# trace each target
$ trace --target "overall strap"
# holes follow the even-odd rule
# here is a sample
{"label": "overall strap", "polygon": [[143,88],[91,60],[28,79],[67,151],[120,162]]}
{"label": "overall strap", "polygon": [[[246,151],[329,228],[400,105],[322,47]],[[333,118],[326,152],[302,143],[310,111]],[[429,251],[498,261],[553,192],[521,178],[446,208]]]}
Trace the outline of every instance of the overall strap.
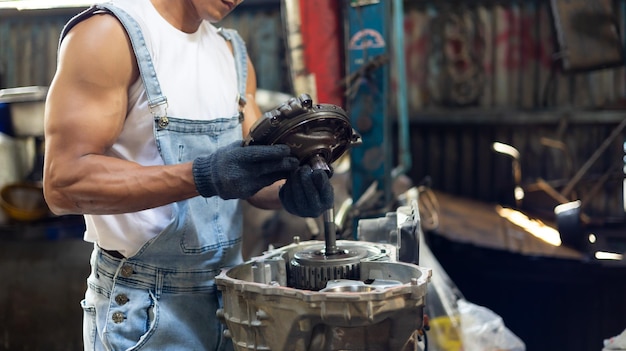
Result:
{"label": "overall strap", "polygon": [[[136,58],[141,77],[145,88],[150,109],[155,116],[166,116],[167,99],[163,94],[161,90],[150,54],[140,27],[136,20],[126,12],[118,7],[110,3],[103,3],[94,5],[70,19],[62,30],[59,42],[59,48],[61,42],[70,30],[77,24],[83,20],[88,18],[95,14],[104,13],[108,13],[114,15],[124,27],[130,39]],[[162,114],[155,111],[158,106],[163,107]]]}
{"label": "overall strap", "polygon": [[239,104],[242,109],[246,103],[246,96],[247,74],[248,74],[247,67],[247,49],[244,41],[235,29],[220,28],[218,32],[224,38],[232,43],[234,54],[233,52],[238,81]]}

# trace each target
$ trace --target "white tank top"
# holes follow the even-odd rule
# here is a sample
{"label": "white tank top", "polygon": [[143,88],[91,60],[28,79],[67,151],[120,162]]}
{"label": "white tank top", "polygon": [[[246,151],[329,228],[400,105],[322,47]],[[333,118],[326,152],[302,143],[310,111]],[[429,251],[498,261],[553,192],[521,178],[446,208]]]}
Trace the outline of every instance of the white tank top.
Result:
{"label": "white tank top", "polygon": [[[167,114],[172,117],[196,120],[208,120],[236,115],[238,109],[237,78],[233,55],[226,42],[211,23],[204,21],[196,32],[188,34],[180,31],[169,24],[157,11],[149,0],[113,0],[114,4],[123,9],[135,18],[141,27],[162,90],[168,101]],[[85,215],[86,227],[85,240],[96,243],[104,249],[119,251],[127,257],[134,255],[145,243],[156,236],[172,219],[171,205],[133,213],[114,215]],[[142,82],[139,78],[129,90],[128,112],[123,131],[107,155],[133,161],[146,166],[163,165],[163,161],[157,149],[153,133],[153,118],[149,111],[145,90]]]}

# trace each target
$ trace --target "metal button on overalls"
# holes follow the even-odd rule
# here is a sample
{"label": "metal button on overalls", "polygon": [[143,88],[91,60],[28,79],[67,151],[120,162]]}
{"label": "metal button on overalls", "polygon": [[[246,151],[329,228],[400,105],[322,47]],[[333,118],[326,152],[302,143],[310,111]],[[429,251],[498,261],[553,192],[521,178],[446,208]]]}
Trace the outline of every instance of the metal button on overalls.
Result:
{"label": "metal button on overalls", "polygon": [[115,297],[115,300],[118,305],[122,305],[126,304],[129,300],[126,294],[120,294]]}
{"label": "metal button on overalls", "polygon": [[164,116],[162,117],[160,117],[158,121],[158,125],[160,128],[164,128],[168,126],[169,122],[169,121],[168,117]]}
{"label": "metal button on overalls", "polygon": [[132,267],[128,265],[125,265],[121,268],[120,273],[121,275],[126,278],[130,277],[133,273],[133,269]]}
{"label": "metal button on overalls", "polygon": [[113,322],[118,324],[123,322],[125,318],[123,313],[121,312],[115,312],[112,314],[112,318]]}

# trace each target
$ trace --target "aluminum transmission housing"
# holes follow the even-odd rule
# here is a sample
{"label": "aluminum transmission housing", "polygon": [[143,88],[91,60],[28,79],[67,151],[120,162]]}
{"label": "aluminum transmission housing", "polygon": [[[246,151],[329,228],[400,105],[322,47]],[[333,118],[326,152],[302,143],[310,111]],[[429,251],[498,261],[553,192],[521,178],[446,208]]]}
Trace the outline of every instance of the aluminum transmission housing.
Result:
{"label": "aluminum transmission housing", "polygon": [[223,271],[215,280],[223,295],[224,308],[218,311],[218,316],[227,326],[226,336],[232,338],[235,350],[314,351],[341,350],[405,350],[413,334],[422,328],[426,293],[431,271],[413,264],[396,261],[396,247],[388,244],[340,240],[337,245],[348,250],[354,249],[364,251],[358,262],[358,279],[329,280],[325,288],[317,291],[289,287],[291,265],[299,252],[311,252],[324,248],[324,241],[300,241],[296,238],[292,244],[268,252],[245,263]]}

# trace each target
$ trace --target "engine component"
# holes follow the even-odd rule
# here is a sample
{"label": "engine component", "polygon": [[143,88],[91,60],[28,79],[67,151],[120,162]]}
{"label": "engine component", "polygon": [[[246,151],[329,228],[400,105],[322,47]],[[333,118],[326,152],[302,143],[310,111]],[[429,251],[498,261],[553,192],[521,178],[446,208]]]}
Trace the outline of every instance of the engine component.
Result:
{"label": "engine component", "polygon": [[[326,104],[314,104],[309,94],[303,94],[296,98],[290,99],[273,110],[266,112],[263,118],[257,121],[252,127],[249,134],[244,141],[244,145],[268,145],[280,143],[288,145],[302,164],[308,164],[314,169],[324,169],[331,177],[333,172],[331,164],[353,145],[358,145],[361,141],[360,135],[351,127],[350,120],[345,111],[336,105]],[[328,280],[347,278],[353,278],[358,270],[358,264],[363,255],[363,250],[355,249],[349,250],[336,246],[336,228],[334,218],[334,208],[324,211],[325,247],[308,252],[297,253],[291,268],[294,286],[298,288],[317,290],[324,288]]]}
{"label": "engine component", "polygon": [[[415,332],[422,328],[427,285],[432,271],[412,264],[396,261],[396,250],[393,245],[352,241],[339,241],[337,245],[350,252],[348,262],[354,262],[358,259],[357,270],[350,271],[351,278],[329,280],[325,288],[318,291],[301,289],[291,286],[290,281],[294,280],[289,266],[295,261],[316,261],[325,243],[318,241],[299,242],[296,238],[292,244],[266,253],[245,263],[221,272],[215,280],[222,293],[224,306],[217,315],[228,327],[226,336],[231,337],[236,350],[273,350],[318,351],[341,350],[405,350]],[[321,266],[315,266],[317,272],[322,271]],[[337,267],[336,261],[330,266]]]}
{"label": "engine component", "polygon": [[293,154],[304,164],[310,164],[312,168],[323,168],[332,173],[330,164],[337,159],[350,147],[361,143],[361,136],[351,127],[350,120],[345,111],[338,106],[329,104],[314,104],[310,96],[302,93],[299,97],[290,99],[276,108],[267,112],[252,126],[248,135],[244,140],[244,145],[269,145],[281,143],[290,146]]}
{"label": "engine component", "polygon": [[330,255],[326,254],[323,247],[315,247],[295,253],[293,258],[290,263],[290,273],[291,281],[290,286],[300,289],[315,290],[319,290],[325,288],[328,281],[339,279],[347,279],[358,280],[359,276],[359,265],[362,258],[366,257],[368,252],[362,247],[353,245],[351,248],[343,247]]}
{"label": "engine component", "polygon": [[[421,228],[421,221],[417,204],[417,200],[412,200],[410,205],[399,206],[396,211],[387,213],[384,217],[361,219],[358,223],[358,240],[381,243],[386,243],[394,245],[397,250],[397,256],[400,261],[417,264],[419,263],[419,235]],[[413,196],[417,196],[417,189],[409,189]]]}

